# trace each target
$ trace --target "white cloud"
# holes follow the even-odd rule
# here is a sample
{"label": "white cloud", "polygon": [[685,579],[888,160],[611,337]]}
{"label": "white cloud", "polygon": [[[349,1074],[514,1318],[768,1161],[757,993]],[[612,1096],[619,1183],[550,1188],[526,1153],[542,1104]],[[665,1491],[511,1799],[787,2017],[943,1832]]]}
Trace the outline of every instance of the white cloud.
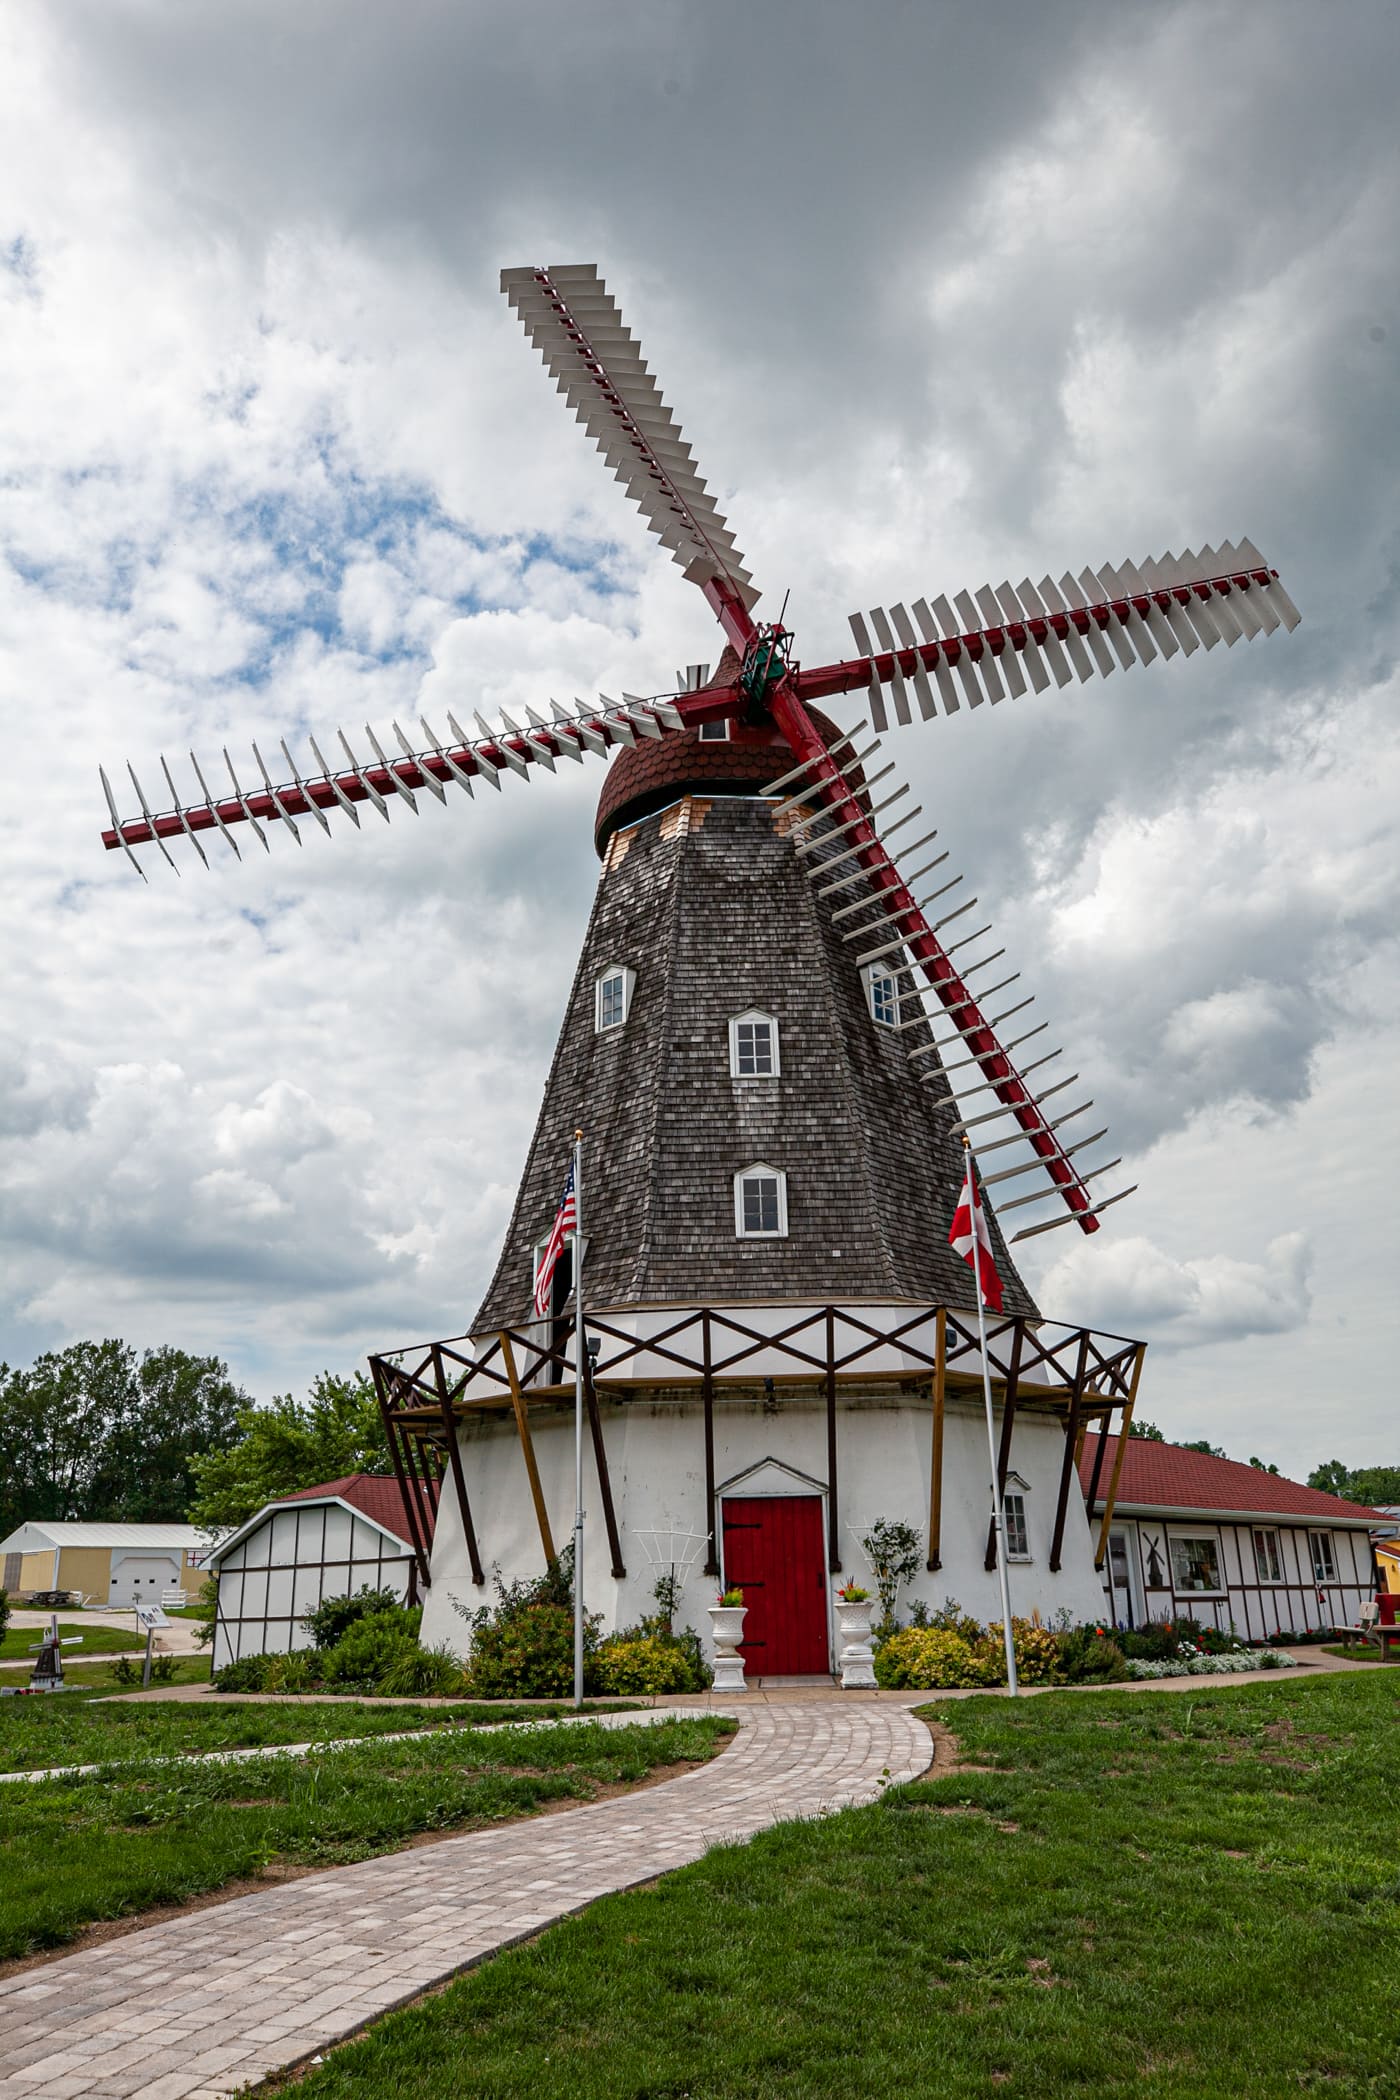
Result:
{"label": "white cloud", "polygon": [[1216,1254],[1177,1260],[1145,1238],[1135,1235],[1115,1240],[1101,1251],[1082,1242],[1050,1270],[1041,1287],[1047,1303],[1074,1303],[1079,1317],[1111,1332],[1150,1336],[1166,1349],[1244,1340],[1253,1335],[1286,1333],[1305,1324],[1310,1308],[1311,1251],[1306,1235],[1297,1231],[1277,1236],[1265,1247],[1262,1261],[1243,1261]]}

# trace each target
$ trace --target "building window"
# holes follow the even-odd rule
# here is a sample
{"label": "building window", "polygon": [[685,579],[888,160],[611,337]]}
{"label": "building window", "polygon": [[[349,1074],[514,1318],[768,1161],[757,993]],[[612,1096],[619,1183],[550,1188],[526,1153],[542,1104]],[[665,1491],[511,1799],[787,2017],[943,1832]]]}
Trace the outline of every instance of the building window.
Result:
{"label": "building window", "polygon": [[635,980],[635,972],[626,966],[612,965],[600,975],[595,984],[595,1032],[603,1033],[622,1029],[628,1017]]}
{"label": "building window", "polygon": [[729,1023],[731,1076],[738,1078],[768,1078],[780,1075],[778,1025],[774,1016],[751,1010],[736,1017]]}
{"label": "building window", "polygon": [[1030,1552],[1024,1493],[1007,1491],[1003,1498],[1007,1557],[1009,1561],[1030,1561]]}
{"label": "building window", "polygon": [[698,741],[703,742],[728,742],[730,738],[730,725],[728,717],[704,722],[700,725]]}
{"label": "building window", "polygon": [[780,1171],[759,1161],[735,1176],[735,1230],[739,1237],[784,1237],[787,1233],[786,1175]]}
{"label": "building window", "polygon": [[1251,1532],[1257,1579],[1261,1583],[1276,1583],[1283,1580],[1282,1565],[1277,1531],[1270,1528],[1255,1527]]}
{"label": "building window", "polygon": [[1335,1577],[1335,1568],[1331,1535],[1323,1532],[1311,1532],[1309,1536],[1315,1581],[1320,1584],[1333,1581]]}
{"label": "building window", "polygon": [[1214,1537],[1172,1536],[1170,1547],[1174,1587],[1177,1593],[1222,1593],[1223,1587],[1220,1579],[1218,1545]]}
{"label": "building window", "polygon": [[885,964],[870,965],[866,973],[868,1005],[872,1018],[879,1025],[893,1028],[898,1025],[900,995],[897,974]]}

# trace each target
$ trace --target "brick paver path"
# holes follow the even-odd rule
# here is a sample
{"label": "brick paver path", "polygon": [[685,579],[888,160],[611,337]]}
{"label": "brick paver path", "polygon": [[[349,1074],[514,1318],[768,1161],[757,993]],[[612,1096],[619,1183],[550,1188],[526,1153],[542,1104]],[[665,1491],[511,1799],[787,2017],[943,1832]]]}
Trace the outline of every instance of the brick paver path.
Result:
{"label": "brick paver path", "polygon": [[324,2048],[454,1972],[604,1895],[695,1860],[713,1843],[744,1838],[781,1819],[811,1816],[874,1798],[884,1785],[919,1775],[932,1757],[928,1729],[900,1706],[847,1696],[847,1700],[734,1708],[742,1724],[739,1738],[711,1763],[661,1785],[554,1816],[488,1829],[320,1874],[143,1930],[16,1975],[0,1987],[0,2100],[215,2100]]}

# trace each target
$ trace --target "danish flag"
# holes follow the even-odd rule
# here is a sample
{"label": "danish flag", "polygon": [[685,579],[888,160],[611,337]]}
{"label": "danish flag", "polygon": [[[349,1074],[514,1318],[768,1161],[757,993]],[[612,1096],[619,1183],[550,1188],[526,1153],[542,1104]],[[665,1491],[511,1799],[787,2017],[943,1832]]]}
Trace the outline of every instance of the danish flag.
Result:
{"label": "danish flag", "polygon": [[994,1262],[985,1213],[975,1190],[975,1170],[969,1156],[965,1178],[949,1234],[949,1244],[974,1268],[983,1304],[994,1312],[1001,1312],[1003,1303],[1002,1283]]}
{"label": "danish flag", "polygon": [[549,1317],[552,1300],[552,1288],[554,1273],[568,1235],[576,1231],[576,1212],[574,1167],[572,1161],[550,1235],[542,1252],[535,1278],[534,1303],[536,1315],[542,1319]]}

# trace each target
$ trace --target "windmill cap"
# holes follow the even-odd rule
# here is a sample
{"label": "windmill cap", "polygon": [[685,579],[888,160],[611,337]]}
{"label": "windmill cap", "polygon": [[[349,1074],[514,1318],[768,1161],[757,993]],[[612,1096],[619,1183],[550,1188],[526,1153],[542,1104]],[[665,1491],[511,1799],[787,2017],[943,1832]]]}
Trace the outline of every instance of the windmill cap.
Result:
{"label": "windmill cap", "polygon": [[[731,719],[728,741],[702,741],[698,727],[622,749],[610,764],[600,796],[595,823],[595,845],[601,859],[613,834],[693,793],[709,797],[754,795],[770,782],[791,770],[794,755],[777,725],[767,720],[754,725]],[[809,709],[811,719],[829,744],[837,740],[842,732],[816,709]],[[854,787],[864,786],[864,775],[857,766],[848,773]]]}

